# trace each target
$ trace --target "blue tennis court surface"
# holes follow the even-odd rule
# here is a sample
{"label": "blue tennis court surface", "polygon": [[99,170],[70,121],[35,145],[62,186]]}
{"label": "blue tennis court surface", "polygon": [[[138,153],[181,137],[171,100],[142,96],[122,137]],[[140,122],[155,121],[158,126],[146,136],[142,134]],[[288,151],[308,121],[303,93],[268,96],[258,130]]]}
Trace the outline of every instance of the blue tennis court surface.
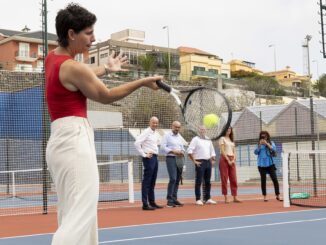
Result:
{"label": "blue tennis court surface", "polygon": [[[41,194],[39,196],[35,196],[32,198],[23,198],[11,197],[0,199],[0,208],[23,207],[37,207],[43,205],[43,200]],[[128,192],[102,192],[100,195],[100,201],[107,200],[105,199],[114,200],[118,199],[121,197],[128,197]],[[256,185],[252,187],[240,187],[238,190],[239,195],[261,195],[261,190]],[[190,189],[180,189],[178,193],[181,197],[193,197],[194,193],[194,189],[192,188]],[[162,190],[163,189],[155,190],[155,195],[158,200],[162,199],[165,200],[166,196],[166,189]],[[57,200],[57,196],[53,194],[48,196],[47,202],[49,206],[56,204]],[[135,191],[135,201],[141,201],[141,191]],[[222,196],[221,192],[220,187],[215,190],[211,193],[218,196]],[[267,192],[272,193],[274,189],[271,187],[267,187]]]}
{"label": "blue tennis court surface", "polygon": [[[326,209],[319,209],[317,210],[310,210],[243,216],[186,221],[129,226],[112,228],[100,229],[99,234],[99,244],[131,244],[135,245],[148,244],[162,245],[171,244],[182,244],[197,245],[202,243],[209,244],[223,244],[278,245],[303,245],[326,244]],[[42,245],[50,244],[51,240],[52,234],[38,234],[29,236],[6,238],[0,238],[0,245]]]}

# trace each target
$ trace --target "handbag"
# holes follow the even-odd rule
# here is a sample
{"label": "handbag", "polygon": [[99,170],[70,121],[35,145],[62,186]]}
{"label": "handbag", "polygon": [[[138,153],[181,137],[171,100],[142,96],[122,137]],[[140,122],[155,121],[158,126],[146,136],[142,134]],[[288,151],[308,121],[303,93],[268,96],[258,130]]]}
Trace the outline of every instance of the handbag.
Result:
{"label": "handbag", "polygon": [[271,168],[272,167],[276,172],[277,169],[275,163],[274,165],[273,157],[276,157],[277,156],[277,152],[275,150],[271,149],[269,151],[270,154],[269,155],[272,162]]}
{"label": "handbag", "polygon": [[277,152],[275,150],[271,149],[270,152],[270,156],[273,157],[277,157]]}

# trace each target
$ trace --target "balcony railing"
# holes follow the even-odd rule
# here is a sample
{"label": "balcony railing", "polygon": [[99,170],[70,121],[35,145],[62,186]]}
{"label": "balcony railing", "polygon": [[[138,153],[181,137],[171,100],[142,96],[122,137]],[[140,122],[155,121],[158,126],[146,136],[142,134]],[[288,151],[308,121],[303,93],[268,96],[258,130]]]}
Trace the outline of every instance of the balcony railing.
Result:
{"label": "balcony railing", "polygon": [[217,78],[218,75],[216,73],[209,71],[194,70],[193,72],[192,70],[192,75],[194,76],[198,76],[212,78]]}
{"label": "balcony railing", "polygon": [[38,58],[38,57],[37,53],[33,53],[26,55],[26,52],[23,52],[17,51],[16,50],[15,55],[16,60],[20,61],[33,62],[37,60]]}

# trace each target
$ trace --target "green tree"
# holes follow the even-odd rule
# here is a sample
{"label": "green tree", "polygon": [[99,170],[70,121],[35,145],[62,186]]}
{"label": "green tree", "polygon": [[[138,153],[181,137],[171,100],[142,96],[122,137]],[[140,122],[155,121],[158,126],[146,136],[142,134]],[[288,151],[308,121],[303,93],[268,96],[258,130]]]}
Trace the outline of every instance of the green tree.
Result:
{"label": "green tree", "polygon": [[[168,74],[169,66],[169,55],[168,53],[164,53],[163,58],[162,66],[165,68],[165,73]],[[176,66],[176,62],[173,61],[173,59],[171,59],[171,53],[170,55],[170,69]]]}
{"label": "green tree", "polygon": [[316,83],[312,85],[313,87],[313,89],[317,90],[320,94],[320,95],[325,97],[326,95],[326,74],[323,74]]}
{"label": "green tree", "polygon": [[271,95],[284,95],[286,94],[284,90],[280,87],[278,83],[274,78],[265,76],[258,75],[254,75],[256,76],[244,78],[246,91],[247,90],[253,91],[258,94]]}
{"label": "green tree", "polygon": [[242,78],[253,77],[257,76],[257,73],[251,72],[240,70],[238,71],[232,71],[231,73],[231,77],[234,78]]}
{"label": "green tree", "polygon": [[145,75],[148,77],[151,71],[153,73],[156,69],[156,60],[154,56],[149,54],[142,56],[139,57],[139,62],[143,70],[145,71]]}

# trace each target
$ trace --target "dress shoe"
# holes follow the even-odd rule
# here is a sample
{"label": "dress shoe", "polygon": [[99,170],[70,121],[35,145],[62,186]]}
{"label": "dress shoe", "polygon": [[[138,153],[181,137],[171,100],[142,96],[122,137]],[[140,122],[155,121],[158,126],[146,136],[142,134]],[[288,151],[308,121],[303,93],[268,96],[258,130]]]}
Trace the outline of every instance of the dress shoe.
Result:
{"label": "dress shoe", "polygon": [[173,203],[171,202],[168,202],[167,205],[168,208],[173,208],[177,206]]}
{"label": "dress shoe", "polygon": [[178,201],[177,199],[174,203],[176,205],[174,206],[181,207],[184,205]]}
{"label": "dress shoe", "polygon": [[155,209],[161,209],[164,207],[159,205],[158,205],[155,203],[151,203],[150,206]]}
{"label": "dress shoe", "polygon": [[155,208],[147,205],[145,206],[143,206],[142,209],[146,211],[154,211],[155,209]]}

